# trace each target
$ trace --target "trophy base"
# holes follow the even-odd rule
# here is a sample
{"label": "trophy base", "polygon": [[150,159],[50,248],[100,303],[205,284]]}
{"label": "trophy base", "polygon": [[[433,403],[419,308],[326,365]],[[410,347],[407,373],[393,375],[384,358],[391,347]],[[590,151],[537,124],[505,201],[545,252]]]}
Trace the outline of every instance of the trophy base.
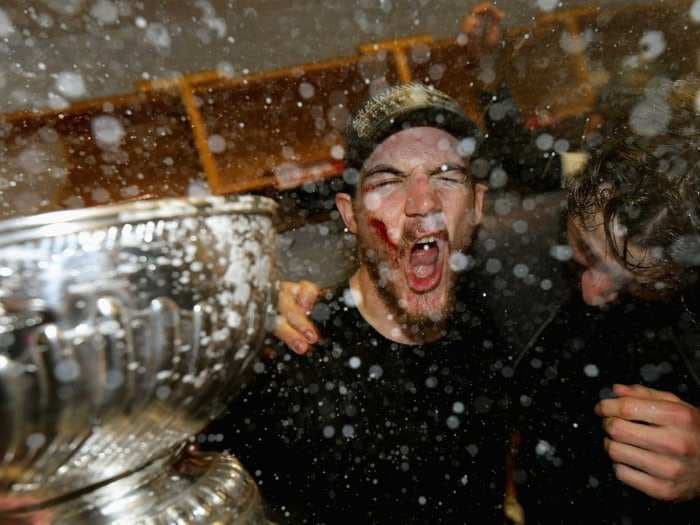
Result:
{"label": "trophy base", "polygon": [[253,479],[232,455],[217,453],[198,453],[192,447],[185,450],[175,461],[159,461],[125,477],[115,480],[89,492],[28,512],[2,516],[2,524],[21,525],[169,525],[173,524],[192,525],[267,525],[259,492]]}

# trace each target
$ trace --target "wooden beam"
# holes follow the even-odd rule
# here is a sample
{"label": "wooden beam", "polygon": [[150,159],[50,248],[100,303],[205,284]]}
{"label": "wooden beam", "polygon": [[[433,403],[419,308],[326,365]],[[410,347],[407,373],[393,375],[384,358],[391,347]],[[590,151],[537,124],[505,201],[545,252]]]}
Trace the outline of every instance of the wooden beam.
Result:
{"label": "wooden beam", "polygon": [[370,43],[362,44],[358,47],[359,52],[363,54],[376,53],[382,51],[387,51],[392,53],[397,70],[398,78],[403,82],[410,82],[413,78],[410,66],[406,52],[407,48],[413,47],[419,44],[428,45],[434,41],[431,35],[417,35],[415,36],[388,40]]}
{"label": "wooden beam", "polygon": [[174,89],[179,89],[182,82],[186,81],[192,86],[212,82],[227,77],[218,70],[208,70],[184,75],[177,75],[165,78],[142,81],[136,83],[137,89],[141,92],[150,92],[155,90]]}
{"label": "wooden beam", "polygon": [[192,88],[187,80],[183,79],[180,83],[179,88],[183,104],[184,104],[194,137],[195,145],[198,152],[200,161],[204,169],[208,182],[214,193],[218,193],[221,183],[218,167],[209,147],[208,140],[208,136],[205,124],[196,102]]}

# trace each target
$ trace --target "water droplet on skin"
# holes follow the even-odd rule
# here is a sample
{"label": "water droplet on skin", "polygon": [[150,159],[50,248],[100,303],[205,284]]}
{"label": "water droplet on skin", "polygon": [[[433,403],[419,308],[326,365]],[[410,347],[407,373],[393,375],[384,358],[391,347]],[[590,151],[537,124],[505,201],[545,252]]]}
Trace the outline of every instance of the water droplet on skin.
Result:
{"label": "water droplet on skin", "polygon": [[451,145],[449,140],[446,138],[442,138],[438,140],[437,146],[439,151],[447,151],[449,150]]}

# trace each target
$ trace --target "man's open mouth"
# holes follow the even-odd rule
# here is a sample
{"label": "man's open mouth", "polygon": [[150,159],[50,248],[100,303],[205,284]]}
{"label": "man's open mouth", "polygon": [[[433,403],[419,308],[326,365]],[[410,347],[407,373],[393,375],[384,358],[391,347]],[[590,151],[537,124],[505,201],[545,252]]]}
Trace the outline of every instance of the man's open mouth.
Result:
{"label": "man's open mouth", "polygon": [[409,286],[414,292],[423,293],[431,290],[438,286],[442,278],[443,266],[443,255],[446,250],[446,241],[439,235],[429,235],[421,238],[415,241],[411,247],[408,257],[407,281]]}

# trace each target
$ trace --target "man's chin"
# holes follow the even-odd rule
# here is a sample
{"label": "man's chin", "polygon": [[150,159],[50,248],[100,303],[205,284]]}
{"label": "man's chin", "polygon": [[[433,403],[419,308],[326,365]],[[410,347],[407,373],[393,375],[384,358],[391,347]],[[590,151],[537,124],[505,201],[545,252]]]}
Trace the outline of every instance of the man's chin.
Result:
{"label": "man's chin", "polygon": [[451,311],[450,297],[442,285],[427,292],[417,292],[409,287],[400,303],[403,307],[403,309],[407,318],[415,321],[419,320],[423,323],[443,323],[450,317]]}

